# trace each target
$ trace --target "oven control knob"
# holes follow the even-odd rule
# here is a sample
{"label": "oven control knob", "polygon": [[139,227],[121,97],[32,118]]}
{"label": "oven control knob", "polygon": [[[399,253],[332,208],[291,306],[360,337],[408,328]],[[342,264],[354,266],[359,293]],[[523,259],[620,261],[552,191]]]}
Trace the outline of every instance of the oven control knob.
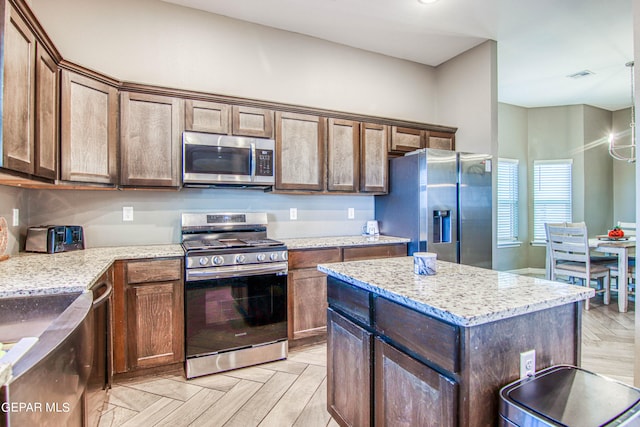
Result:
{"label": "oven control knob", "polygon": [[237,263],[244,263],[246,258],[244,255],[237,255],[236,258],[235,257]]}
{"label": "oven control knob", "polygon": [[199,260],[199,264],[203,266],[208,264],[208,258],[206,257],[201,257]]}
{"label": "oven control knob", "polygon": [[278,259],[278,253],[275,252],[270,254],[270,260],[274,261]]}
{"label": "oven control knob", "polygon": [[287,251],[283,251],[282,254],[282,259],[286,261],[287,259],[288,261],[288,253]]}
{"label": "oven control knob", "polygon": [[266,257],[267,256],[263,253],[261,253],[257,255],[257,260],[260,262],[265,261]]}
{"label": "oven control knob", "polygon": [[220,256],[216,256],[212,258],[212,260],[213,264],[218,265],[220,265],[224,263],[224,258]]}

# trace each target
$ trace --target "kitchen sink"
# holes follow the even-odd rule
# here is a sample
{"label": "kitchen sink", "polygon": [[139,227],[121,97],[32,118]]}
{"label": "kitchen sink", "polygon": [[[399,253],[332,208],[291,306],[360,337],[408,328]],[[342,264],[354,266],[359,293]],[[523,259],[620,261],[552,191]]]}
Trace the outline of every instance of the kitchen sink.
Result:
{"label": "kitchen sink", "polygon": [[52,323],[61,314],[77,299],[80,293],[70,293],[66,294],[57,294],[19,297],[0,299],[0,342],[7,347],[25,337],[39,337]]}
{"label": "kitchen sink", "polygon": [[81,426],[83,417],[81,401],[92,366],[92,346],[86,344],[93,342],[93,328],[94,318],[92,310],[93,297],[91,292],[86,292],[0,299],[0,341],[11,349],[0,359],[0,363],[11,363],[12,375],[10,381],[0,387],[0,403],[21,402],[40,409],[31,411],[7,411],[0,413],[0,425],[73,426]]}

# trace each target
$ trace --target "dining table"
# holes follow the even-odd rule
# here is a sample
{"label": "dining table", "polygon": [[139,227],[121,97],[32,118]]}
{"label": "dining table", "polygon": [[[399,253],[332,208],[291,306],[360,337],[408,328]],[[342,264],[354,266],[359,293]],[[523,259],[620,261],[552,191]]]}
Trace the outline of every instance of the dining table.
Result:
{"label": "dining table", "polygon": [[627,283],[629,254],[635,252],[636,242],[636,236],[631,236],[624,238],[613,239],[606,236],[597,236],[599,237],[589,239],[589,247],[598,252],[615,255],[617,256],[618,270],[618,306],[620,312],[627,312],[628,308],[628,290]]}

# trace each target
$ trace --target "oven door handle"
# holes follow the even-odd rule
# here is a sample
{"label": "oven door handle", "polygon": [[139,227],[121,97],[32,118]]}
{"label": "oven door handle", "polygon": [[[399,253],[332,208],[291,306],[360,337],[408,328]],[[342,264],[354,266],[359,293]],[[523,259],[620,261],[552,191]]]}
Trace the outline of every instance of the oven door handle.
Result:
{"label": "oven door handle", "polygon": [[288,270],[288,264],[285,262],[276,262],[278,263],[262,264],[259,266],[245,266],[247,265],[222,267],[190,269],[186,271],[186,282],[214,279],[219,279],[236,277],[278,273],[282,275],[287,274]]}

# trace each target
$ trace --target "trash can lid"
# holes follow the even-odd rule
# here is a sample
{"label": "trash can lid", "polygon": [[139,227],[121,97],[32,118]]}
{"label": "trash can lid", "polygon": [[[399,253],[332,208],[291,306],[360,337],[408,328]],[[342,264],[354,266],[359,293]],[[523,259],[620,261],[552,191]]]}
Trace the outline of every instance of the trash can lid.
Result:
{"label": "trash can lid", "polygon": [[631,387],[585,370],[571,366],[557,366],[540,372],[533,378],[524,380],[509,390],[507,394],[508,398],[520,406],[545,417],[561,425],[586,427],[595,426],[601,426],[616,419],[640,401],[640,390]]}

